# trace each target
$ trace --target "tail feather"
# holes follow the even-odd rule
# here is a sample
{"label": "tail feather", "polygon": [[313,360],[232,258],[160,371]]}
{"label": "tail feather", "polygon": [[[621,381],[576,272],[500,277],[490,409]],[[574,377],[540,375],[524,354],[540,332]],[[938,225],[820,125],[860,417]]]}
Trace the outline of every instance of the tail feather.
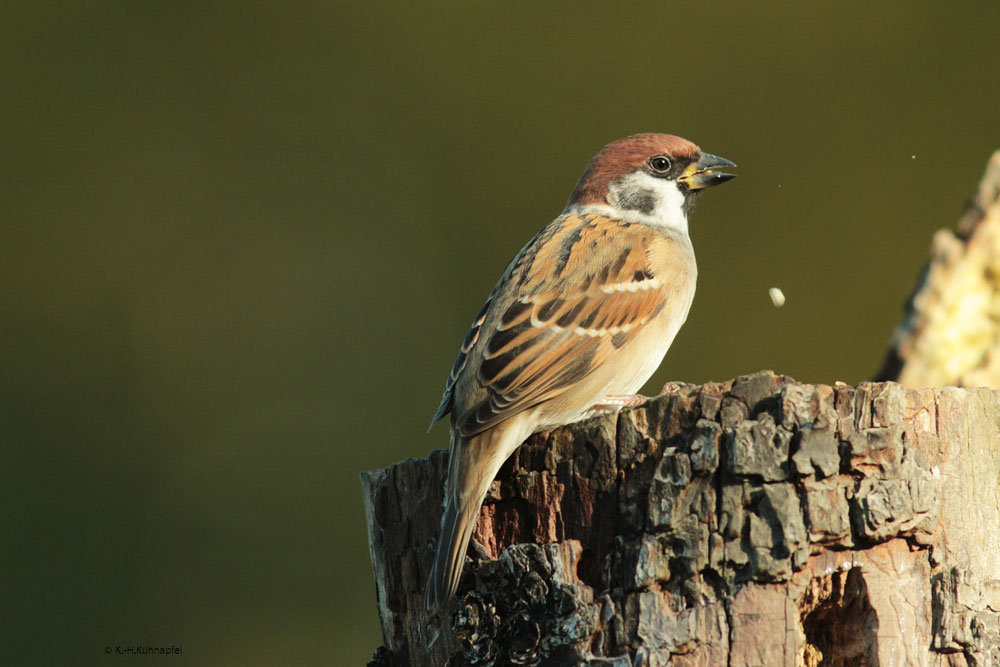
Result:
{"label": "tail feather", "polygon": [[463,569],[465,557],[479,510],[481,499],[473,505],[469,503],[463,508],[458,508],[453,500],[448,501],[441,523],[441,533],[434,562],[425,593],[425,605],[430,610],[438,609],[452,597],[456,591]]}
{"label": "tail feather", "polygon": [[429,610],[436,610],[449,601],[456,592],[463,568],[467,549],[486,493],[497,472],[504,462],[530,432],[533,421],[514,420],[467,439],[453,434],[451,443],[448,476],[445,495],[446,504],[441,524],[441,532],[434,561],[425,592],[425,604]]}

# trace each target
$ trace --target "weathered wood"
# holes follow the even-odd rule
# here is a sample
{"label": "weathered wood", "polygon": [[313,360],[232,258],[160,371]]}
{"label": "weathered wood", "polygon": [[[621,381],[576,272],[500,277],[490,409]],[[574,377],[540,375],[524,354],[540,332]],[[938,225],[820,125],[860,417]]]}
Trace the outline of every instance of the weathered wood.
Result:
{"label": "weathered wood", "polygon": [[547,664],[625,665],[1000,665],[1000,391],[956,388],[909,390],[893,383],[806,385],[766,372],[722,383],[683,387],[640,408],[534,435],[504,467],[484,504],[457,597],[437,618],[428,617],[421,602],[438,528],[447,455],[443,450],[362,475],[384,643],[373,665]]}

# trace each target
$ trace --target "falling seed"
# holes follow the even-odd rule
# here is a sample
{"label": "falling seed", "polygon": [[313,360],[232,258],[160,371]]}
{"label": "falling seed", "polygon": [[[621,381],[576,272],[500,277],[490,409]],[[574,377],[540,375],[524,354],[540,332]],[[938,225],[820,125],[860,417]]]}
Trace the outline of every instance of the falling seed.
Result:
{"label": "falling seed", "polygon": [[774,307],[779,308],[783,306],[785,302],[785,297],[781,289],[776,287],[771,287],[768,291],[771,300]]}
{"label": "falling seed", "polygon": [[916,156],[914,153],[912,156],[911,154],[911,159],[915,159],[916,157]]}

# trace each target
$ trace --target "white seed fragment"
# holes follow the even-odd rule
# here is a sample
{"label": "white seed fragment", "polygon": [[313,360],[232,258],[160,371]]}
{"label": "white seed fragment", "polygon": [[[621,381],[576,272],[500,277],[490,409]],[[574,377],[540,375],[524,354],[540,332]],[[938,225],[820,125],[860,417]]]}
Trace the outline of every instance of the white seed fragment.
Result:
{"label": "white seed fragment", "polygon": [[779,308],[783,306],[785,302],[785,297],[781,289],[776,287],[772,287],[767,291],[774,307]]}

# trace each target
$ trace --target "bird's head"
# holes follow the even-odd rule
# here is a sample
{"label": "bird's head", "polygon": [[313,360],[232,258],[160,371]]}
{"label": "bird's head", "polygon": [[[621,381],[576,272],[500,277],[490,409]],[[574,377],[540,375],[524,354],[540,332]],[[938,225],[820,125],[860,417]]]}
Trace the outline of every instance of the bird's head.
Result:
{"label": "bird's head", "polygon": [[609,143],[593,157],[569,199],[567,210],[575,208],[613,215],[619,219],[632,220],[687,231],[687,215],[693,205],[697,193],[703,189],[726,182],[736,176],[717,169],[737,166],[727,159],[701,151],[694,143],[677,136],[644,132]]}

